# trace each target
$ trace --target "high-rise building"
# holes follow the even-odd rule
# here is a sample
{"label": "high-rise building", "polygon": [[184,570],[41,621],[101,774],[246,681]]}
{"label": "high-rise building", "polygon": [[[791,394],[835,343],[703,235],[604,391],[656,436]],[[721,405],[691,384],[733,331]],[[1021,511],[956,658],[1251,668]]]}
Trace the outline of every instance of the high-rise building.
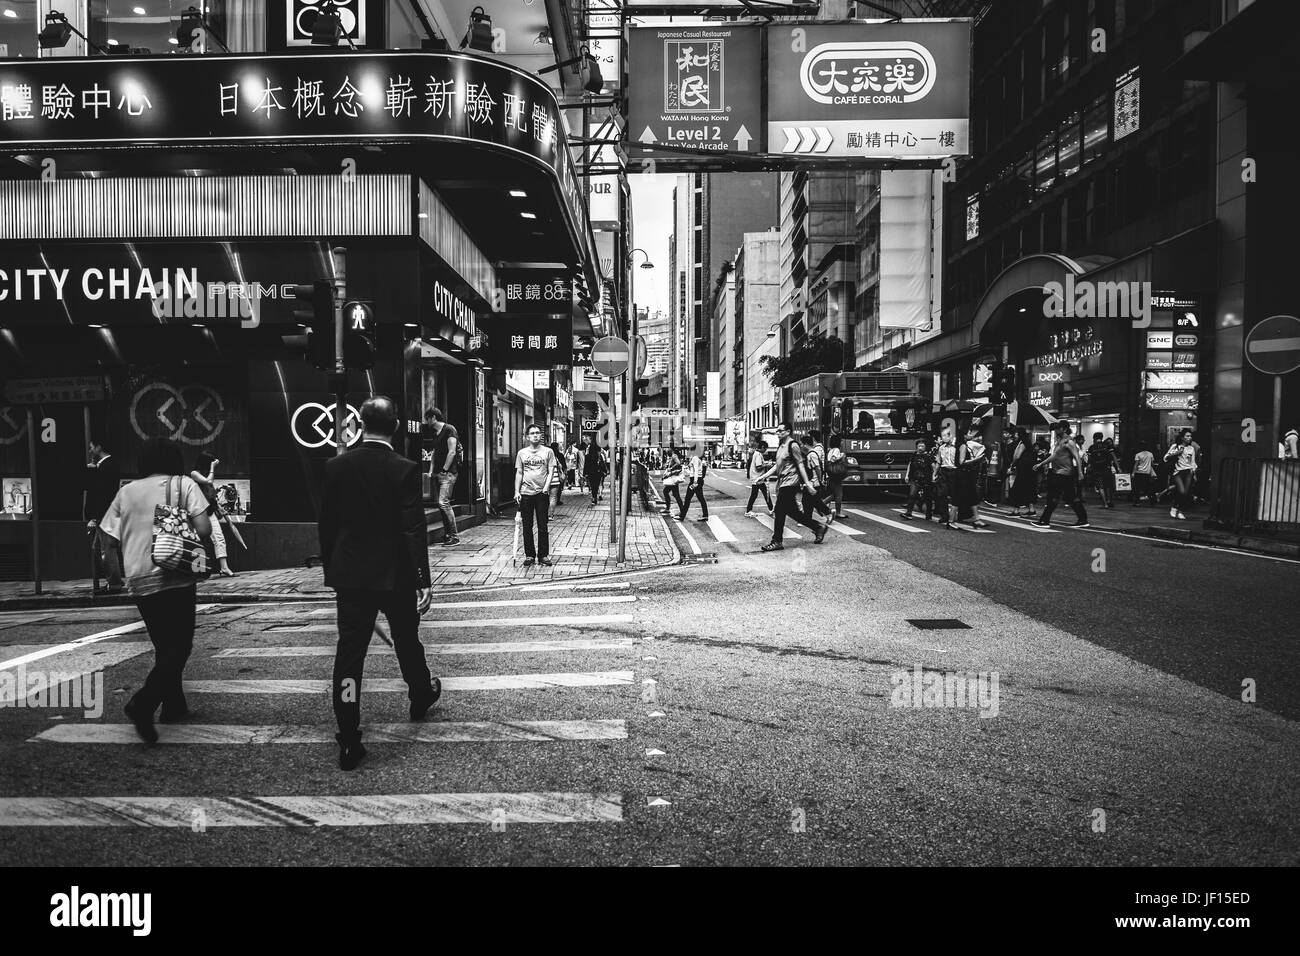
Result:
{"label": "high-rise building", "polygon": [[[734,264],[728,261],[718,279],[718,287],[714,299],[714,314],[713,319],[714,341],[720,354],[729,356],[733,353],[737,324],[735,301]],[[733,379],[729,369],[715,361],[713,370],[720,373],[719,392],[719,404],[715,414],[724,419],[738,414]]]}
{"label": "high-rise building", "polygon": [[819,334],[838,337],[851,344],[853,323],[853,264],[855,260],[855,174],[844,170],[804,169],[780,173],[783,350],[799,346],[808,335]]}
{"label": "high-rise building", "polygon": [[736,255],[734,272],[736,332],[729,365],[733,390],[738,407],[736,414],[743,414],[750,429],[775,425],[778,409],[772,401],[773,389],[760,364],[760,357],[770,354],[779,355],[779,343],[781,275],[781,233],[774,229],[766,232],[745,234]]}

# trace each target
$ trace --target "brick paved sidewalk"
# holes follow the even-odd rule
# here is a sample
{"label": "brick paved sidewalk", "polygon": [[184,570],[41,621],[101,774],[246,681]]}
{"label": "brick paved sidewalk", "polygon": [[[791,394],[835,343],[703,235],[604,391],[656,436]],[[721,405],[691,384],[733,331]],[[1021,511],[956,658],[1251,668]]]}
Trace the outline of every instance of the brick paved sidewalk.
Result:
{"label": "brick paved sidewalk", "polygon": [[[490,587],[564,580],[622,570],[639,570],[676,563],[681,557],[661,517],[639,513],[637,506],[629,517],[626,562],[621,568],[616,562],[617,548],[608,542],[609,506],[592,507],[586,497],[572,494],[550,519],[551,567],[524,568],[522,543],[516,556],[511,554],[516,523],[513,516],[489,518],[487,522],[461,532],[460,544],[449,547],[434,545],[429,549],[433,588]],[[199,600],[237,601],[322,599],[333,595],[324,586],[320,567],[241,572],[230,578],[213,577],[199,584]],[[132,603],[123,595],[94,597],[89,579],[45,582],[42,595],[34,595],[32,582],[0,582],[0,606],[19,607],[53,603]]]}

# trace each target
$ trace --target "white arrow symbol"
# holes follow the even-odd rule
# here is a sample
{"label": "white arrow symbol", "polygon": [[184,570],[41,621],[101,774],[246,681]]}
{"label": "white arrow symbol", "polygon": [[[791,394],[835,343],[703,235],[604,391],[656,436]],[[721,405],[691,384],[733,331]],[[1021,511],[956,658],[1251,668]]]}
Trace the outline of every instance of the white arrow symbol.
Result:
{"label": "white arrow symbol", "polygon": [[213,427],[210,422],[203,417],[203,410],[212,403],[213,398],[206,398],[193,413],[194,419],[205,427],[207,430],[211,431]]}
{"label": "white arrow symbol", "polygon": [[645,750],[645,754],[647,757],[652,756],[662,755],[666,755],[664,751],[653,748],[648,748]]}
{"label": "white arrow symbol", "polygon": [[170,407],[175,403],[175,398],[169,397],[165,403],[159,408],[156,414],[157,419],[173,431],[175,427],[170,420],[166,417],[166,413]]}
{"label": "white arrow symbol", "polygon": [[739,151],[747,151],[752,137],[746,128],[743,124],[737,132],[734,138]]}
{"label": "white arrow symbol", "polygon": [[643,143],[653,143],[657,141],[655,136],[649,127],[647,126],[639,139]]}
{"label": "white arrow symbol", "polygon": [[660,797],[647,797],[647,806],[671,806],[670,802]]}
{"label": "white arrow symbol", "polygon": [[791,152],[796,150],[800,141],[800,136],[798,130],[792,127],[786,127],[784,130],[787,138],[787,142],[783,148],[783,152]]}
{"label": "white arrow symbol", "polygon": [[329,432],[327,432],[321,428],[321,423],[328,420],[332,422],[333,414],[328,412],[322,412],[320,416],[313,422],[313,427],[323,439],[327,440],[331,437],[333,429]]}
{"label": "white arrow symbol", "polygon": [[816,140],[812,128],[802,127],[799,130],[801,138],[800,146],[797,152],[804,154],[811,152]]}
{"label": "white arrow symbol", "polygon": [[829,148],[833,140],[833,137],[829,129],[824,127],[818,127],[816,130],[817,139],[816,152],[826,152]]}
{"label": "white arrow symbol", "polygon": [[663,717],[665,716],[664,712],[660,711],[652,711],[646,715],[651,718]]}

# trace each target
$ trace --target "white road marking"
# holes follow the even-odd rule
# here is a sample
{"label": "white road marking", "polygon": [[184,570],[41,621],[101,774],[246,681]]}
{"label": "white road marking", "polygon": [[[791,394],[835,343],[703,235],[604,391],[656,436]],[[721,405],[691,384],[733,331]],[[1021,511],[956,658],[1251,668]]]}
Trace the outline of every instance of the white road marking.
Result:
{"label": "white road marking", "polygon": [[996,517],[986,512],[981,512],[981,518],[986,521],[1036,533],[1056,534],[1060,532],[1049,527],[1041,527],[1034,524],[1032,520],[1013,520]]}
{"label": "white road marking", "polygon": [[627,582],[611,582],[609,583],[572,584],[541,584],[521,586],[518,590],[526,592],[572,590],[603,590],[628,589],[631,585]]}
{"label": "white road marking", "polygon": [[[368,744],[397,743],[401,744],[467,742],[534,742],[627,739],[626,726],[624,720],[562,721],[438,722],[424,723],[368,724],[363,727],[363,741]],[[218,725],[179,724],[161,726],[159,744],[194,744],[229,745],[267,744],[336,744],[334,725]],[[28,741],[64,744],[140,744],[140,739],[131,724],[82,722],[53,726]]]}
{"label": "white road marking", "polygon": [[[769,530],[775,532],[774,520],[769,516],[756,514],[754,517],[758,522]],[[788,537],[797,540],[802,537],[799,533],[790,527],[791,522],[787,520],[783,533],[783,538]]]}
{"label": "white road marking", "polygon": [[717,540],[724,543],[737,541],[736,537],[730,530],[720,517],[714,516],[710,516],[707,521],[707,525],[714,535]]}
{"label": "white road marking", "polygon": [[680,521],[676,524],[685,537],[692,550],[692,554],[698,555],[702,553],[700,548],[694,537],[686,526],[684,521]]}
{"label": "white road marking", "polygon": [[0,798],[0,827],[170,827],[190,829],[199,821],[205,827],[335,827],[484,823],[531,824],[622,822],[622,794],[614,793],[524,792],[232,797],[34,797]]}
{"label": "white road marking", "polygon": [[[851,508],[845,508],[846,512],[893,528],[911,533],[930,533],[930,529],[915,526],[876,515],[862,510]],[[901,509],[893,509],[897,511],[901,513]]]}
{"label": "white road marking", "polygon": [[[57,679],[56,689],[61,685],[116,665],[153,650],[151,642],[125,642],[109,644],[98,648],[90,647],[76,648],[69,651],[48,669],[41,668],[46,681]],[[11,705],[25,694],[26,687],[7,686],[0,690],[0,705]],[[40,646],[26,645],[13,645],[0,649],[0,653],[30,651]],[[77,699],[84,700],[85,684],[79,690],[84,695]],[[85,706],[80,705],[71,709],[84,710]]]}
{"label": "white road marking", "polygon": [[[450,643],[425,645],[426,651],[434,656],[488,653],[536,653],[617,649],[635,646],[640,642],[635,638],[618,638],[606,640],[579,639],[525,642]],[[213,659],[230,658],[333,657],[335,653],[334,645],[307,645],[301,646],[266,647],[261,646],[224,649],[213,655]],[[394,656],[393,648],[385,646],[375,646],[370,649],[370,655],[380,654]]]}
{"label": "white road marking", "polygon": [[1175,544],[1181,547],[1202,550],[1206,550],[1285,563],[1300,564],[1298,560],[1284,557],[1254,553],[1235,549],[1180,541],[1133,534],[1096,528],[1075,528],[1071,525],[1063,525],[1082,533],[1097,533],[1157,543]]}
{"label": "white road marking", "polygon": [[[606,671],[600,672],[470,676],[440,678],[444,690],[472,691],[632,685],[633,671]],[[233,679],[229,680],[193,680],[184,682],[185,691],[201,694],[329,694],[331,682],[327,680],[303,679]],[[400,678],[368,678],[363,680],[362,691],[385,693],[407,692],[406,682]]]}
{"label": "white road marking", "polygon": [[[437,608],[460,609],[513,607],[531,608],[543,606],[587,604],[633,603],[639,599],[633,595],[608,595],[606,596],[574,596],[559,598],[516,599],[492,601],[472,601],[442,602],[434,601],[430,607],[430,611]],[[335,615],[337,610],[330,608],[312,612],[312,616]]]}
{"label": "white road marking", "polygon": [[142,620],[124,625],[83,637],[70,642],[43,648],[24,655],[0,662],[0,670],[13,668],[104,640],[143,629],[145,625]]}
{"label": "white road marking", "polygon": [[[531,626],[560,625],[580,626],[586,625],[632,623],[635,617],[630,614],[613,614],[607,615],[501,618],[465,618],[442,621],[421,621],[421,628],[428,629]],[[301,626],[285,625],[276,625],[264,629],[263,633],[281,634],[315,632],[334,632],[338,629],[332,624],[314,624]]]}
{"label": "white road marking", "polygon": [[828,525],[828,529],[836,532],[842,535],[851,536],[860,536],[866,534],[861,531],[844,524],[842,521],[833,522]]}

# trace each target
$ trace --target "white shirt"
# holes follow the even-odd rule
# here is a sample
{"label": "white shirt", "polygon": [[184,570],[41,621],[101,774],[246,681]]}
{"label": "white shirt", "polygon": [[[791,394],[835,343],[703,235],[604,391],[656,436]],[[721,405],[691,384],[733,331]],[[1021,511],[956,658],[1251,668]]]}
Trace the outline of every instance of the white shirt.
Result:
{"label": "white shirt", "polygon": [[697,480],[703,478],[703,468],[701,456],[695,455],[690,459],[688,471],[689,477],[693,480]]}
{"label": "white shirt", "polygon": [[394,450],[393,446],[390,441],[378,438],[364,438],[362,443],[375,443],[384,445],[391,450]]}

